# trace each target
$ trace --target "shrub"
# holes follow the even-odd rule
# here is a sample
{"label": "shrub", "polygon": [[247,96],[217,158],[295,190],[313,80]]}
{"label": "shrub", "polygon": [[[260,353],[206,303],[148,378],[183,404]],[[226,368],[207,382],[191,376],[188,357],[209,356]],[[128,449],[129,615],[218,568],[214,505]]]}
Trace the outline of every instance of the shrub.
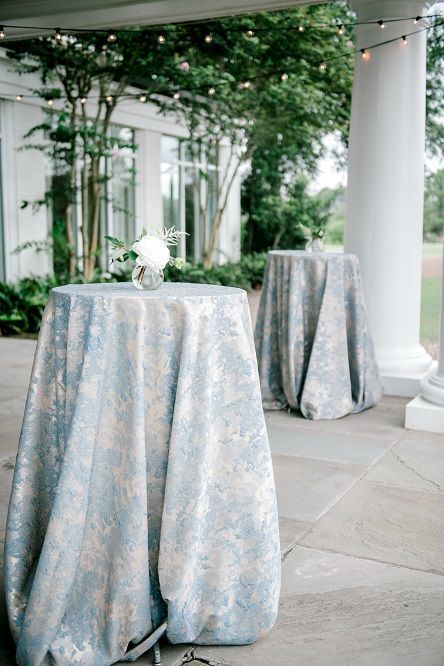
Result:
{"label": "shrub", "polygon": [[[6,336],[38,333],[43,312],[50,290],[54,287],[58,286],[62,283],[53,276],[23,278],[13,284],[0,283],[0,334]],[[181,271],[171,266],[165,270],[165,280],[176,282],[190,282],[240,287],[246,289],[256,288],[261,284],[266,260],[266,254],[252,254],[243,256],[240,262],[232,262],[206,269],[200,264],[193,264],[187,263]],[[104,277],[98,273],[94,277],[92,282],[106,282],[127,281],[131,280],[131,274],[128,270],[117,273],[111,273]],[[72,281],[78,283],[86,282],[83,278],[79,277]]]}

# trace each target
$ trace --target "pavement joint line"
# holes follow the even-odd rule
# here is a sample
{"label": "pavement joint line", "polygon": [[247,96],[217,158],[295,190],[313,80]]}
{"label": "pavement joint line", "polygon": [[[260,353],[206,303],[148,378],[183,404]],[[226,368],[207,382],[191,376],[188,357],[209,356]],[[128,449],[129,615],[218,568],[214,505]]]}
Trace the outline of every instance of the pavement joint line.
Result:
{"label": "pavement joint line", "polygon": [[324,547],[320,547],[313,545],[299,543],[298,545],[304,548],[311,549],[321,552],[325,552],[363,560],[388,565],[400,569],[405,569],[411,571],[418,572],[434,576],[444,577],[444,572],[432,571],[411,566],[374,558],[367,556],[354,554],[349,552],[345,552]]}
{"label": "pavement joint line", "polygon": [[421,479],[433,485],[437,488],[437,491],[441,491],[441,486],[437,483],[423,476],[414,468],[407,464],[407,462],[401,459],[401,456],[396,454],[394,451],[393,454],[397,460],[409,470],[411,471],[417,476]]}
{"label": "pavement joint line", "polygon": [[363,480],[373,467],[391,450],[394,446],[405,438],[406,434],[405,431],[388,449],[381,453],[381,456],[369,466],[363,472],[355,481],[352,485],[348,488],[332,503],[326,509],[308,528],[306,532],[298,538],[298,540],[291,546],[293,547],[296,545],[301,544],[302,539],[305,539],[311,532],[317,523],[331,511],[359,482]]}

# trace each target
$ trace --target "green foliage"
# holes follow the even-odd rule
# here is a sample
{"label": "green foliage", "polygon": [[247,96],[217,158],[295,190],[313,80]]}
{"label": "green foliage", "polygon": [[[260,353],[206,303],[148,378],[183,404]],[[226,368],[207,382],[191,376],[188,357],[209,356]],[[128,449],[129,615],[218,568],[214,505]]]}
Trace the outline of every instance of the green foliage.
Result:
{"label": "green foliage", "polygon": [[260,205],[253,204],[244,225],[243,236],[243,249],[247,252],[254,251],[259,252],[274,248],[289,249],[299,249],[304,247],[307,239],[307,230],[314,236],[322,235],[326,230],[337,195],[336,190],[324,190],[316,195],[309,195],[307,191],[307,181],[302,178],[288,186],[284,199],[283,193],[263,195],[267,190],[267,181],[262,182],[250,180],[248,189],[244,189],[244,205],[248,201],[247,196],[257,196]]}
{"label": "green foliage", "polygon": [[426,98],[426,145],[429,153],[442,158],[444,155],[444,125],[442,120],[444,104],[444,50],[443,46],[444,36],[444,14],[434,21],[440,25],[428,31],[427,42],[427,75]]}
{"label": "green foliage", "polygon": [[221,265],[216,265],[207,269],[201,264],[192,264],[188,263],[180,270],[170,266],[165,269],[165,280],[175,282],[189,282],[221,285],[239,287],[247,290],[258,287],[262,282],[266,259],[266,255],[262,253],[256,254],[244,255],[239,262],[231,262]]}
{"label": "green foliage", "polygon": [[442,240],[444,231],[444,168],[434,173],[430,174],[426,177],[424,207],[424,240],[429,241],[438,241]]}
{"label": "green foliage", "polygon": [[[0,283],[0,334],[5,336],[38,333],[44,309],[51,289],[60,285],[64,282],[51,276],[26,278],[18,281],[14,284]],[[165,271],[165,280],[176,282],[189,282],[241,287],[245,289],[255,288],[261,284],[266,258],[264,254],[245,255],[240,262],[227,264],[206,269],[200,264],[186,264],[182,270],[169,265]],[[110,278],[104,278],[99,273],[93,274],[92,282],[106,282],[127,281],[131,280],[131,272],[112,273]],[[80,276],[72,280],[73,284],[87,282]]]}

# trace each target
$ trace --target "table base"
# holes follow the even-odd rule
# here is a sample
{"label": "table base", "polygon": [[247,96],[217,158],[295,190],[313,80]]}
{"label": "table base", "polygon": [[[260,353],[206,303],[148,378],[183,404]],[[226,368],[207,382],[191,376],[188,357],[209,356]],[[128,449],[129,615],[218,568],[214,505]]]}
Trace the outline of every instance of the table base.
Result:
{"label": "table base", "polygon": [[149,636],[135,647],[126,653],[124,657],[120,661],[134,662],[143,654],[153,647],[154,651],[153,660],[153,666],[161,666],[161,658],[159,642],[160,638],[166,633],[167,627],[167,623],[166,621],[161,625]]}

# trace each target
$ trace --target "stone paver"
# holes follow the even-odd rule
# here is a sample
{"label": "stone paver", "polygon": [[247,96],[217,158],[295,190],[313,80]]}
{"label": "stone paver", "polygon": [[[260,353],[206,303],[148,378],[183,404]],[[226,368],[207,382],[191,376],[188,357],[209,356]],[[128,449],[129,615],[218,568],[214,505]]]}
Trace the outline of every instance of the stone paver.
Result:
{"label": "stone paver", "polygon": [[[178,666],[185,663],[236,666],[444,666],[444,539],[442,527],[444,515],[444,436],[405,431],[403,427],[405,399],[388,397],[371,410],[334,421],[313,422],[285,412],[268,412],[266,416],[278,493],[283,564],[281,603],[277,625],[270,634],[251,646],[226,647],[165,645],[162,650],[163,666]],[[35,345],[33,341],[0,339],[0,427],[0,537],[2,541],[13,465]],[[2,593],[0,607],[0,665],[7,666],[14,663]],[[150,666],[152,657],[148,653],[136,662],[142,666]]]}
{"label": "stone paver", "polygon": [[437,573],[444,575],[444,494],[437,492],[421,492],[362,480],[332,508],[330,512],[319,520],[307,536],[303,537],[301,543],[321,549],[334,551],[400,565],[414,569]]}
{"label": "stone paver", "polygon": [[365,479],[393,486],[426,491],[444,491],[444,436],[440,434],[409,431],[403,439],[391,449],[378,465],[373,466]]}

